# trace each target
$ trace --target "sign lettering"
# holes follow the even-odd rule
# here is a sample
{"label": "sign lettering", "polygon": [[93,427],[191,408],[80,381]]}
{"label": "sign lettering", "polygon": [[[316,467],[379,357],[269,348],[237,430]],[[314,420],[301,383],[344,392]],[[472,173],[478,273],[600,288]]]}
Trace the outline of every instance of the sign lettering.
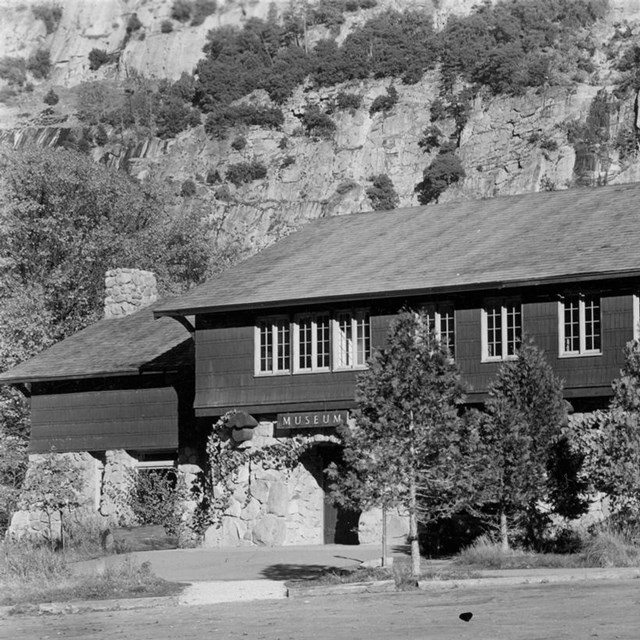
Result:
{"label": "sign lettering", "polygon": [[348,411],[344,410],[335,410],[333,411],[311,412],[290,413],[277,415],[277,427],[283,429],[327,428],[328,427],[334,427],[347,423],[348,415]]}

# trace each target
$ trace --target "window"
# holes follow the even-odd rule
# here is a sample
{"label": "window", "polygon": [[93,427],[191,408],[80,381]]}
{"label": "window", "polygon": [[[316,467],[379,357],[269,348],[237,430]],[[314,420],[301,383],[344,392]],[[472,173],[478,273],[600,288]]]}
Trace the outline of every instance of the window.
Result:
{"label": "window", "polygon": [[328,313],[297,316],[294,325],[294,371],[298,372],[317,371],[326,371],[330,369],[330,319]]}
{"label": "window", "polygon": [[329,312],[302,314],[295,316],[292,323],[289,317],[282,316],[259,319],[256,325],[255,336],[255,372],[259,375],[317,372],[329,371],[333,369],[345,369],[364,368],[370,355],[370,323],[368,311],[363,310],[352,312],[339,312],[332,318]]}
{"label": "window", "polygon": [[521,341],[522,331],[522,316],[521,305],[519,301],[513,300],[509,301],[492,301],[482,311],[482,343],[483,361],[499,361],[515,357]]}
{"label": "window", "polygon": [[289,373],[291,366],[290,323],[288,318],[263,319],[258,322],[256,351],[257,361],[256,370],[261,374]]}
{"label": "window", "polygon": [[577,295],[567,297],[559,302],[559,319],[560,355],[582,355],[597,354],[601,352],[600,299],[594,296]]}
{"label": "window", "polygon": [[370,326],[369,315],[365,310],[355,312],[342,312],[337,314],[333,324],[334,348],[334,368],[343,369],[365,367],[370,354]]}
{"label": "window", "polygon": [[455,352],[455,320],[453,304],[444,304],[442,305],[427,305],[422,308],[427,317],[429,325],[429,329],[434,332],[435,337],[448,348],[449,352],[453,356]]}

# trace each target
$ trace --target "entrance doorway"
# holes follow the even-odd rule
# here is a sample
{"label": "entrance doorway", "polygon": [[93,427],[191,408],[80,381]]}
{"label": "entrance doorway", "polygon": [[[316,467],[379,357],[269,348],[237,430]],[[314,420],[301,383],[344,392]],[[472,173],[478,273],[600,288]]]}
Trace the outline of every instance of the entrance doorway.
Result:
{"label": "entrance doorway", "polygon": [[355,545],[359,544],[358,533],[358,527],[360,511],[347,509],[339,505],[333,503],[329,496],[328,486],[329,482],[324,470],[333,462],[339,463],[341,456],[341,449],[335,445],[318,446],[318,452],[322,461],[322,472],[321,485],[324,493],[323,528],[323,538],[324,544],[348,544]]}

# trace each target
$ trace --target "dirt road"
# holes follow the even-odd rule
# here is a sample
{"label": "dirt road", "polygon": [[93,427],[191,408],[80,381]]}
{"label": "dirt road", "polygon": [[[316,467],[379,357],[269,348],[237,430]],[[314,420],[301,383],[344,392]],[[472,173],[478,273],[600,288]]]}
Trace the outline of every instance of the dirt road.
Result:
{"label": "dirt road", "polygon": [[[640,636],[640,580],[628,580],[467,589],[463,588],[442,591],[340,596],[193,607],[171,607],[120,612],[75,614],[35,618],[21,617],[0,620],[0,637],[4,640],[85,639],[108,640],[179,640],[183,638],[211,639],[290,640],[425,640],[586,640],[591,638],[637,640]],[[474,616],[466,623],[458,617],[463,612],[471,612]]]}

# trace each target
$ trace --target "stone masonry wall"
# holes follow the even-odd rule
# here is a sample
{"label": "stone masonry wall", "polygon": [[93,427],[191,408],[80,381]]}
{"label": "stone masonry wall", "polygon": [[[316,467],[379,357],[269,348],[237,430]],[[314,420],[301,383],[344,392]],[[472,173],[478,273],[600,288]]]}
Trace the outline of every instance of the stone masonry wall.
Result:
{"label": "stone masonry wall", "polygon": [[104,312],[105,318],[123,317],[139,310],[155,302],[158,296],[156,278],[152,272],[136,269],[117,268],[106,272],[105,283],[106,294],[104,304]]}

